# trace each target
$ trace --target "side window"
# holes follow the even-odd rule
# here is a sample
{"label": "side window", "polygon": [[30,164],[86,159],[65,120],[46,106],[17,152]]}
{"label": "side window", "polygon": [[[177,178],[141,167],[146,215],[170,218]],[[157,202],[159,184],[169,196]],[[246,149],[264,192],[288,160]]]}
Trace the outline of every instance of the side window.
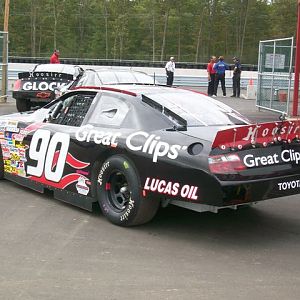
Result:
{"label": "side window", "polygon": [[89,121],[92,123],[111,126],[120,126],[125,118],[129,110],[129,106],[124,100],[123,98],[115,96],[106,95],[102,95]]}
{"label": "side window", "polygon": [[62,125],[75,126],[80,127],[91,105],[95,95],[77,94],[67,98],[63,101],[59,102],[52,112],[52,116],[50,122],[53,123]]}
{"label": "side window", "polygon": [[75,86],[78,87],[87,85],[86,84],[86,82],[88,78],[88,74],[86,72],[77,82]]}

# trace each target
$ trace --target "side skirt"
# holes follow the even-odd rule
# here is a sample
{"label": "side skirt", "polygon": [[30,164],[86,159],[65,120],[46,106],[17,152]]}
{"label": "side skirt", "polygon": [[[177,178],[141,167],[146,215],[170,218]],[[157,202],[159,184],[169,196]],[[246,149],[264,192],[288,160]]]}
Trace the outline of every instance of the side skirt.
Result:
{"label": "side skirt", "polygon": [[93,207],[95,206],[97,202],[94,198],[77,194],[72,192],[54,188],[50,186],[45,186],[42,184],[29,179],[14,175],[8,173],[4,173],[4,178],[8,180],[16,183],[20,185],[31,189],[40,193],[44,193],[46,189],[52,191],[55,199],[65,202],[84,209],[89,211],[93,211]]}

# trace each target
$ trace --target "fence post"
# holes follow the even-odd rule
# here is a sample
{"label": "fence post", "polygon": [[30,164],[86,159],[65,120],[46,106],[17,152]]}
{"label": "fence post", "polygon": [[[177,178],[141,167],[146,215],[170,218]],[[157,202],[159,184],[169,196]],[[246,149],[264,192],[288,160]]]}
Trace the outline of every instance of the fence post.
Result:
{"label": "fence post", "polygon": [[300,61],[300,0],[298,0],[298,13],[297,28],[296,47],[296,51],[295,68],[294,87],[293,107],[292,115],[295,116],[299,115],[298,114],[298,97],[299,91],[298,93],[299,87],[299,81]]}

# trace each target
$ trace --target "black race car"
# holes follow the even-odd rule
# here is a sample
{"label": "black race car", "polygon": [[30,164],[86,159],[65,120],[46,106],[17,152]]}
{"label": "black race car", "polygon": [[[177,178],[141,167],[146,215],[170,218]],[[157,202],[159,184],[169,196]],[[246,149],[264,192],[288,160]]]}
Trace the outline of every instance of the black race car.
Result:
{"label": "black race car", "polygon": [[55,98],[55,89],[72,82],[75,80],[80,78],[83,73],[83,69],[78,66],[59,64],[41,64],[35,66],[31,72],[22,72],[18,74],[18,79],[14,84],[13,97],[16,101],[17,110],[20,112],[29,111],[33,103],[42,103],[44,104],[51,101]]}
{"label": "black race car", "polygon": [[0,139],[1,143],[0,164],[0,176],[41,192],[51,190],[56,198],[89,210],[98,202],[104,215],[113,223],[124,226],[142,224],[152,219],[161,203],[163,207],[172,204],[197,211],[209,211],[216,212],[222,208],[232,208],[262,200],[300,193],[300,122],[296,120],[282,121],[251,125],[247,119],[231,108],[211,98],[195,92],[168,87],[120,85],[121,86],[104,86],[91,89],[78,89],[68,93],[36,111],[0,117]]}

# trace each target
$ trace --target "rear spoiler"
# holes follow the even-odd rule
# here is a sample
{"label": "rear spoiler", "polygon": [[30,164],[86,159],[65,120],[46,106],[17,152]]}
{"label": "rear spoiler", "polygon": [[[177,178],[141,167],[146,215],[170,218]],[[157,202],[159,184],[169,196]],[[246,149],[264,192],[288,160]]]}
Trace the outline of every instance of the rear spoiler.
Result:
{"label": "rear spoiler", "polygon": [[18,78],[21,79],[25,79],[36,78],[34,79],[41,78],[46,78],[57,79],[74,80],[73,75],[71,74],[55,72],[40,71],[42,72],[24,72],[18,73]]}
{"label": "rear spoiler", "polygon": [[295,139],[299,139],[300,135],[300,120],[293,119],[295,120],[288,120],[276,122],[261,123],[257,124],[241,126],[234,127],[223,130],[219,130],[212,145],[212,149],[219,148],[223,150],[228,149],[234,148],[241,149],[250,145],[259,145],[266,146],[273,142],[281,141],[285,141],[289,143]]}

